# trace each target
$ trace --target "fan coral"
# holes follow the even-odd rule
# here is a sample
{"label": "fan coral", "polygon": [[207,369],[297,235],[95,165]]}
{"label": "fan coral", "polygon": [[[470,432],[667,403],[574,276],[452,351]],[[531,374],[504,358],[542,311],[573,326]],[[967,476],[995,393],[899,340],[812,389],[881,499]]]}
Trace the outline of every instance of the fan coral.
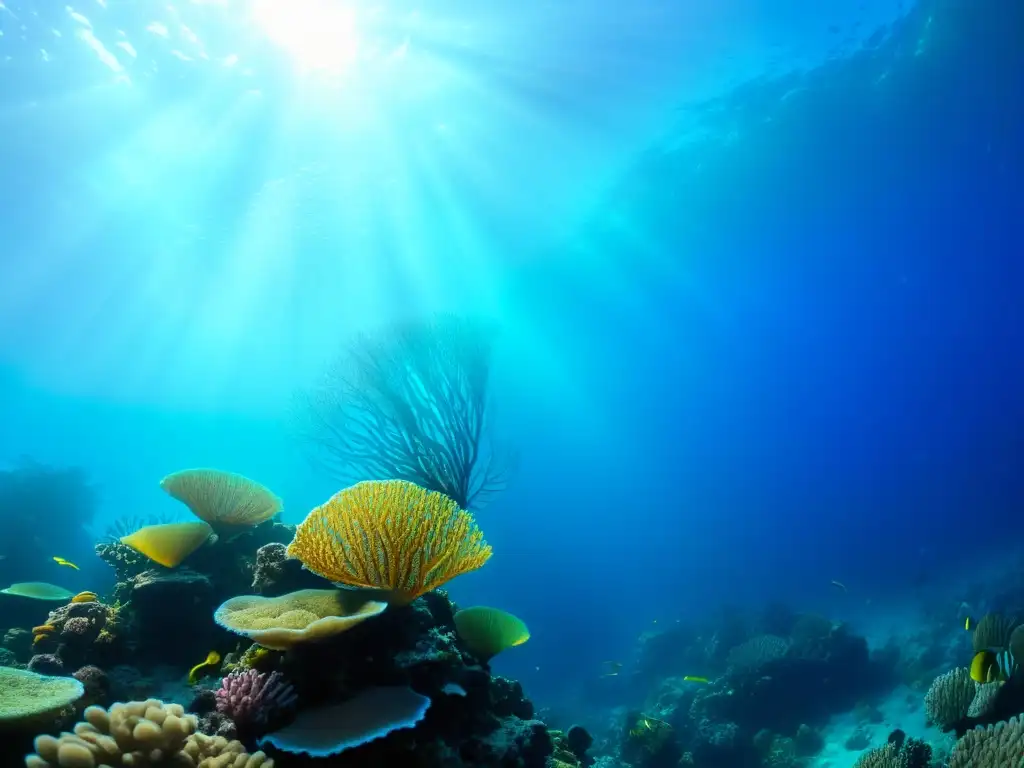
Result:
{"label": "fan coral", "polygon": [[212,469],[191,469],[177,472],[167,476],[161,482],[161,486],[169,495],[185,504],[199,519],[205,521],[220,535],[230,538],[274,517],[282,509],[282,501],[268,489],[255,481],[238,474]]}
{"label": "fan coral", "polygon": [[120,538],[119,542],[139,552],[158,564],[168,568],[175,568],[200,547],[207,542],[213,532],[212,526],[202,521],[189,521],[146,526]]}
{"label": "fan coral", "polygon": [[443,314],[430,320],[400,325],[356,339],[329,369],[322,385],[308,393],[302,414],[307,418],[300,428],[311,449],[311,456],[343,484],[371,478],[385,478],[409,481],[452,498],[461,508],[476,508],[505,487],[511,464],[507,450],[497,444],[489,427],[488,390],[494,328],[483,322]]}
{"label": "fan coral", "polygon": [[992,649],[1007,649],[1010,645],[1010,641],[1013,631],[1020,622],[1014,617],[1006,617],[1000,614],[990,613],[982,617],[977,624],[972,636],[972,642],[975,652]]}
{"label": "fan coral", "polygon": [[292,687],[278,672],[264,673],[249,669],[242,671],[234,671],[222,679],[220,687],[215,693],[217,711],[229,716],[240,728],[264,725],[279,712],[293,706],[297,699]]}
{"label": "fan coral", "polygon": [[472,516],[443,494],[426,490],[406,481],[367,481],[341,491],[323,505],[313,510],[298,527],[288,550],[289,556],[296,557],[311,571],[335,583],[387,591],[393,603],[405,604],[461,574],[480,568],[492,554]]}
{"label": "fan coral", "polygon": [[925,712],[928,719],[942,730],[949,730],[966,718],[976,693],[977,684],[971,679],[969,668],[958,668],[935,679],[925,695]]}

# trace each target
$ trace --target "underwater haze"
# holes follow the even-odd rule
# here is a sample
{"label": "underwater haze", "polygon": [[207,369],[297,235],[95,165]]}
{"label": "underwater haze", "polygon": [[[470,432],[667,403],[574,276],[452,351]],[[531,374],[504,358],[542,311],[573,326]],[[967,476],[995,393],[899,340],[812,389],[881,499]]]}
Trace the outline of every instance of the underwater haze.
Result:
{"label": "underwater haze", "polygon": [[[411,481],[471,512],[494,556],[443,585],[458,606],[495,606],[523,620],[530,632],[493,661],[493,672],[519,681],[547,724],[586,723],[602,767],[659,768],[644,734],[664,726],[681,735],[691,727],[661,705],[666,679],[714,687],[728,650],[751,637],[789,635],[764,618],[778,611],[825,616],[871,650],[904,649],[881,686],[820,707],[822,723],[727,717],[748,744],[725,756],[677,739],[696,766],[755,766],[753,736],[765,729],[792,740],[806,723],[823,733],[822,767],[844,768],[893,730],[930,742],[936,715],[905,723],[888,704],[973,654],[963,631],[988,611],[1018,611],[1024,500],[1024,47],[1024,7],[1010,0],[637,0],[633,2],[413,0],[87,0],[65,3],[0,0],[0,466],[0,587],[39,581],[112,601],[126,578],[93,548],[153,523],[206,521],[214,534],[197,553],[243,541],[160,481],[184,469],[214,468],[256,480],[283,502],[274,520],[294,527],[343,488],[360,481]],[[422,418],[464,426],[459,386],[487,399],[481,462],[502,463],[499,486],[480,503],[448,486],[456,466],[423,473],[369,453],[415,440],[400,428],[404,404],[359,421],[363,448],[340,452],[344,398],[358,398],[374,375],[366,366],[343,386],[329,374],[366,333],[383,343],[408,398],[432,387],[393,328],[429,339],[419,350],[446,378]],[[436,335],[438,317],[488,328],[480,392],[460,367],[479,341]],[[0,630],[53,623],[19,592]],[[392,588],[334,577],[300,546],[301,525],[288,553],[329,583]],[[870,705],[886,718],[850,726],[867,741],[827,730]],[[411,464],[434,459],[451,431],[408,448]],[[182,680],[206,645],[167,661]],[[338,420],[309,428],[324,395]],[[126,543],[179,576],[185,565]],[[260,540],[240,554],[251,577]]]}

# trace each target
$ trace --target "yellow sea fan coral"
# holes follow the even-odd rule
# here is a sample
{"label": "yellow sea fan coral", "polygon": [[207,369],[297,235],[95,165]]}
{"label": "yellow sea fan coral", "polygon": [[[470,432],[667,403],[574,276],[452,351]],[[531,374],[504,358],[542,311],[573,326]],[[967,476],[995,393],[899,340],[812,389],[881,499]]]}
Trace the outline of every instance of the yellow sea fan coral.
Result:
{"label": "yellow sea fan coral", "polygon": [[187,506],[199,518],[212,526],[219,535],[236,535],[273,517],[282,510],[282,501],[266,487],[257,482],[238,474],[212,469],[190,469],[177,472],[167,476],[161,482],[161,487],[170,495]]}
{"label": "yellow sea fan coral", "polygon": [[244,635],[259,645],[272,650],[287,650],[300,643],[321,640],[345,631],[367,619],[380,614],[386,607],[385,603],[370,601],[359,595],[338,590],[323,590],[307,589],[276,597],[242,596],[229,599],[218,608],[214,616],[215,621],[228,630]]}
{"label": "yellow sea fan coral", "polygon": [[155,562],[168,568],[175,568],[197,549],[207,541],[212,533],[212,528],[206,522],[194,521],[151,525],[143,527],[131,534],[120,538],[120,542],[144,555]]}
{"label": "yellow sea fan coral", "polygon": [[287,551],[289,556],[298,558],[309,570],[333,582],[355,587],[387,591],[393,603],[404,604],[458,576],[481,567],[493,554],[472,516],[444,494],[425,490],[410,482],[392,480],[361,482],[338,493],[323,505],[311,511],[299,526]]}

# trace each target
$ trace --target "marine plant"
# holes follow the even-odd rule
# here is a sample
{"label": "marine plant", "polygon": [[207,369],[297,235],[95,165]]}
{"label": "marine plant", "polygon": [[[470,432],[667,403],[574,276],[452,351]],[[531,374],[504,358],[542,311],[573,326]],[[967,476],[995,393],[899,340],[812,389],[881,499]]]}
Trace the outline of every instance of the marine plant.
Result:
{"label": "marine plant", "polygon": [[470,319],[445,315],[423,322],[407,323],[356,338],[330,366],[321,383],[300,396],[299,431],[310,458],[338,481],[346,484],[367,480],[400,479],[446,495],[463,509],[476,508],[505,487],[510,466],[508,453],[498,447],[491,433],[489,392],[493,330],[486,324]]}
{"label": "marine plant", "polygon": [[485,541],[471,514],[463,510],[448,496],[421,488],[408,481],[365,481],[340,492],[327,502],[311,511],[296,530],[287,554],[301,561],[306,568],[331,582],[385,592],[390,602],[404,604],[460,575],[481,567],[491,557],[491,548]]}

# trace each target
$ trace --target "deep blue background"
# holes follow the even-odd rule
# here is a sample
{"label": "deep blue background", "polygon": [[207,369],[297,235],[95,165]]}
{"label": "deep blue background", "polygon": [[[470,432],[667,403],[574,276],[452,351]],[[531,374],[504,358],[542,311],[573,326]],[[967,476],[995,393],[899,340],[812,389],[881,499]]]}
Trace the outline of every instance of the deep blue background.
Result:
{"label": "deep blue background", "polygon": [[[629,164],[587,219],[537,259],[502,263],[499,294],[512,341],[499,354],[495,397],[506,434],[521,447],[521,472],[506,494],[479,518],[497,554],[487,568],[452,585],[456,600],[500,605],[524,616],[534,633],[530,643],[497,662],[543,704],[594,681],[606,659],[628,659],[637,635],[657,622],[704,620],[728,603],[756,609],[772,598],[856,622],[865,632],[911,622],[921,588],[970,578],[1000,556],[1015,557],[1024,506],[1022,288],[1024,69],[1018,30],[1024,29],[1024,9],[1009,0],[925,2],[859,52],[800,74],[763,78],[716,100],[680,106],[661,140]],[[46,461],[81,463],[98,477],[107,515],[170,509],[154,486],[163,472],[212,463],[259,477],[284,495],[293,520],[337,489],[292,457],[281,414],[190,410],[177,403],[121,403],[115,394],[65,395],[34,386],[37,371],[19,368],[29,345],[44,348],[74,304],[76,283],[94,267],[85,253],[37,299],[38,314],[6,325],[0,450],[12,457],[25,450]],[[24,185],[30,202],[19,219],[87,208],[89,200],[50,190],[33,170],[12,165],[0,198],[11,212]],[[179,222],[145,233],[146,208],[127,208],[89,242],[115,254],[120,267],[135,266],[134,253],[113,248],[136,237],[150,249]],[[94,114],[76,131],[59,132],[56,150],[25,149],[42,169],[55,173],[83,151],[117,144]],[[259,175],[236,157],[220,159],[222,210],[236,215]],[[517,220],[478,199],[468,205],[503,239],[518,246]],[[7,276],[31,238],[20,228],[2,253]],[[297,336],[273,362],[301,357],[314,342]],[[298,293],[273,304],[276,312],[310,311]],[[258,316],[247,344],[256,350],[272,323]],[[421,274],[397,276],[398,302]],[[451,285],[445,298],[455,305],[474,299]],[[82,342],[66,354],[78,364],[92,351]],[[242,158],[265,134],[250,126]],[[118,285],[104,311],[118,318]],[[510,197],[540,194],[508,182]],[[214,368],[224,350],[203,349]],[[545,354],[523,356],[533,338]]]}

